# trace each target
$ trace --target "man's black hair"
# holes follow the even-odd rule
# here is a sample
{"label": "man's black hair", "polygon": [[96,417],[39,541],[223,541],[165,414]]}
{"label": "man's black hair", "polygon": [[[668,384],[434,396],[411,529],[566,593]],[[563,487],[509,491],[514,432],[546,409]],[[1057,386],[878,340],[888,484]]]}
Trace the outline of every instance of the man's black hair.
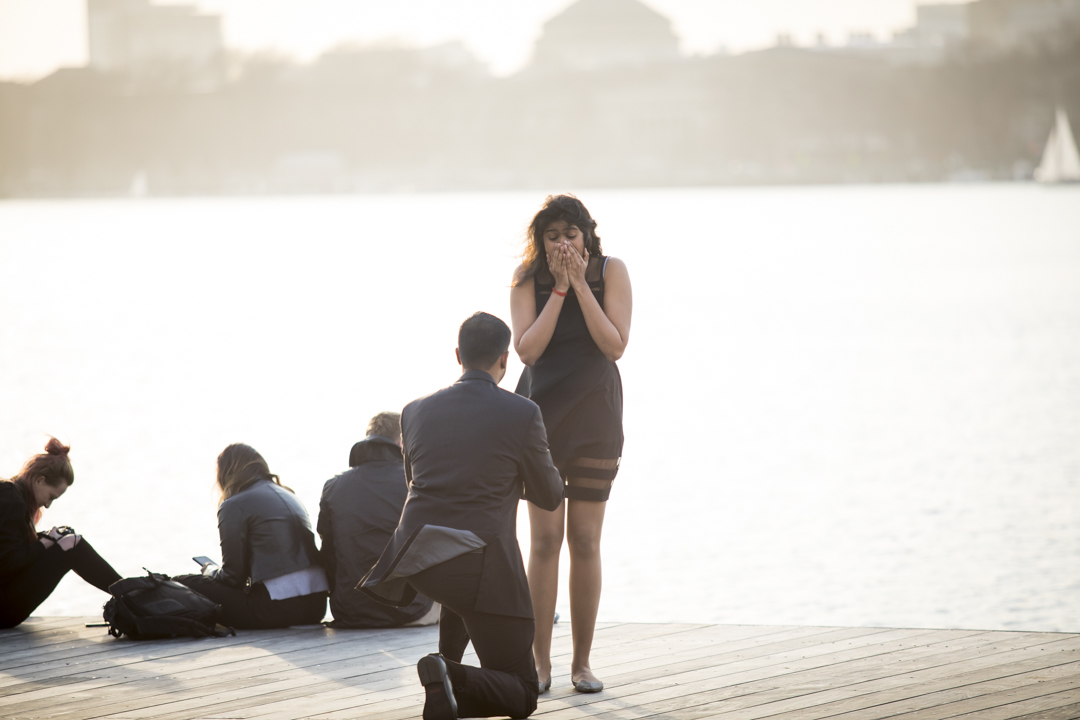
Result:
{"label": "man's black hair", "polygon": [[459,330],[458,341],[458,350],[462,365],[466,370],[477,369],[485,370],[491,367],[503,353],[507,352],[512,334],[510,329],[501,319],[484,312],[476,312],[462,323]]}

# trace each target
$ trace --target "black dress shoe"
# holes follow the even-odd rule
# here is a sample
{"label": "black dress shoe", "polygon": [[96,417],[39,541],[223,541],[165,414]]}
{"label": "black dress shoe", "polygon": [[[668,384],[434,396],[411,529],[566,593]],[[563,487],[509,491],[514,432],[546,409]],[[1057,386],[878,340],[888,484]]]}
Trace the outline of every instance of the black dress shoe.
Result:
{"label": "black dress shoe", "polygon": [[417,662],[417,669],[420,680],[425,689],[426,697],[423,713],[423,720],[457,720],[457,706],[444,658],[440,655],[432,653],[422,658]]}

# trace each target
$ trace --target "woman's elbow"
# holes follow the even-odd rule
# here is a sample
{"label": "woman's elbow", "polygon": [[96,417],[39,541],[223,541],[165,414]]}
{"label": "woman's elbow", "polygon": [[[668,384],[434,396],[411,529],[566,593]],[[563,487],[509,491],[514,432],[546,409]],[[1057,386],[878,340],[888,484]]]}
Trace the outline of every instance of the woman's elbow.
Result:
{"label": "woman's elbow", "polygon": [[625,349],[625,345],[620,345],[615,347],[609,348],[604,351],[604,355],[609,361],[614,362],[618,361],[623,356]]}
{"label": "woman's elbow", "polygon": [[521,362],[528,367],[532,367],[539,358],[527,350],[516,348],[516,352]]}

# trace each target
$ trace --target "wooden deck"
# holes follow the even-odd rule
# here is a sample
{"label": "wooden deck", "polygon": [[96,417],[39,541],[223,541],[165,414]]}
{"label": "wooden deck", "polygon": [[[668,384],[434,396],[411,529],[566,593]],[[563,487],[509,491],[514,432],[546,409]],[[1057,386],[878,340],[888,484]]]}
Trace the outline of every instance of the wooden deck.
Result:
{"label": "wooden deck", "polygon": [[[1080,717],[1080,634],[857,628],[634,624],[606,624],[598,627],[592,664],[608,687],[597,695],[576,695],[568,682],[569,626],[556,626],[556,672],[552,692],[542,697],[535,717],[554,720],[588,717],[608,720],[663,719],[805,720],[810,718],[935,720],[949,718],[1073,720]],[[436,628],[373,631],[336,631],[319,627],[241,633],[236,638],[147,642],[111,639],[103,629],[85,629],[86,618],[33,618],[15,630],[0,631],[0,718],[70,720],[101,718],[115,720],[248,719],[271,720],[364,718],[374,720],[419,719],[424,698],[413,664],[436,647]]]}

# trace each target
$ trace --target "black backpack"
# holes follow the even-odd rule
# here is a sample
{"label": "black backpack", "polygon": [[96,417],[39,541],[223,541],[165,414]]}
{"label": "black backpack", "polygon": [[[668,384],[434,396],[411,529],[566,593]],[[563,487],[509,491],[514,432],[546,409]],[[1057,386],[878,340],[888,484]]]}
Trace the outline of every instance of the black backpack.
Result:
{"label": "black backpack", "polygon": [[109,633],[118,639],[124,635],[136,640],[182,637],[222,637],[236,634],[232,628],[218,629],[217,622],[220,606],[204,596],[165,575],[147,571],[149,576],[122,579],[109,586],[109,593],[114,596],[106,602],[103,612],[104,619],[109,625]]}

